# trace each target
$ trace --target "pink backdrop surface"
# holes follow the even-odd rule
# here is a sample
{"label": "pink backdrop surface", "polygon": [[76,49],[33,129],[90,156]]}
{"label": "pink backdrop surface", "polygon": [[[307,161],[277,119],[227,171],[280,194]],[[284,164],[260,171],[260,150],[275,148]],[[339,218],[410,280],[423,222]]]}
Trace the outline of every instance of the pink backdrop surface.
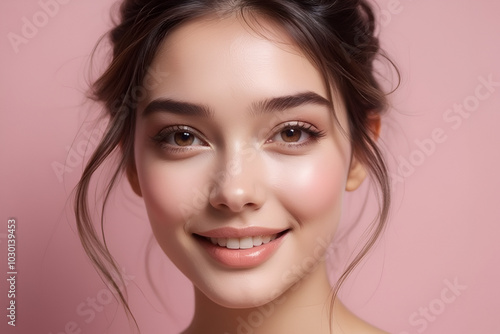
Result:
{"label": "pink backdrop surface", "polygon": [[[500,36],[500,1],[379,0],[382,44],[401,69],[403,80],[400,88],[392,97],[393,105],[384,121],[382,140],[387,151],[395,197],[389,225],[377,247],[349,279],[341,294],[346,304],[362,317],[392,333],[401,334],[475,333],[486,334],[500,333],[500,176]],[[90,52],[98,38],[110,27],[109,11],[114,1],[25,0],[1,2],[0,7],[0,265],[2,277],[7,277],[7,220],[16,219],[16,327],[7,325],[8,286],[5,278],[0,283],[0,332],[29,334],[130,333],[129,325],[121,309],[96,274],[79,243],[69,199],[89,150],[93,148],[100,132],[86,116],[99,108],[85,99],[86,77]],[[134,196],[126,182],[122,182],[110,203],[107,218],[108,245],[124,270],[131,307],[144,333],[177,333],[190,322],[193,304],[193,293],[190,283],[169,262],[151,239],[151,233],[142,203]],[[366,185],[347,197],[340,235],[348,235],[334,243],[335,256],[329,258],[332,278],[336,276],[375,212],[375,201],[371,194],[359,224],[353,228],[352,221],[358,217],[359,205],[370,188]]]}

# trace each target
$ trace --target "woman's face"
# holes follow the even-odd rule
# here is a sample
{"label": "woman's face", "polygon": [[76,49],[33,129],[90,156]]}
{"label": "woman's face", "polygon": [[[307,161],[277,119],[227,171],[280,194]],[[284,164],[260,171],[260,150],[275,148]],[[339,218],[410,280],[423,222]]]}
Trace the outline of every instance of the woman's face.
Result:
{"label": "woman's face", "polygon": [[133,187],[144,199],[153,232],[160,246],[177,267],[209,298],[223,306],[239,308],[261,305],[282,294],[321,261],[339,221],[346,182],[359,184],[363,178],[360,173],[350,173],[351,152],[349,143],[334,121],[332,107],[343,127],[347,129],[345,112],[342,102],[337,99],[331,104],[321,75],[281,31],[271,24],[261,21],[260,27],[253,30],[236,18],[191,21],[178,28],[165,39],[151,66],[151,73],[163,73],[161,82],[148,90],[147,97],[139,107],[135,135],[135,168],[129,169],[129,178]]}

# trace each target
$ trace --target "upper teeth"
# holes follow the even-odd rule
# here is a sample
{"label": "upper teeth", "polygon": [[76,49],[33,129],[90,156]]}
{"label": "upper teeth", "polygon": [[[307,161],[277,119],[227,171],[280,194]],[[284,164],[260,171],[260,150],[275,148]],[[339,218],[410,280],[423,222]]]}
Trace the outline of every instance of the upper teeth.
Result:
{"label": "upper teeth", "polygon": [[231,249],[247,249],[265,244],[271,241],[276,239],[277,233],[272,235],[260,236],[249,237],[235,238],[209,238],[213,245],[217,245]]}

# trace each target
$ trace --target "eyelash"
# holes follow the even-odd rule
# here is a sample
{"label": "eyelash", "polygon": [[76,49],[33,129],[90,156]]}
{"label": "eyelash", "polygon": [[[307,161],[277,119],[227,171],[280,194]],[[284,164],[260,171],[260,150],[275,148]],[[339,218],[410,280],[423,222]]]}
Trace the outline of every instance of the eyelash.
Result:
{"label": "eyelash", "polygon": [[[287,122],[279,125],[273,130],[273,134],[270,139],[267,140],[266,143],[275,143],[282,146],[286,146],[288,148],[299,148],[309,144],[313,141],[317,141],[321,138],[325,136],[325,132],[317,129],[311,124],[299,121],[295,121],[291,122]],[[209,146],[198,131],[188,126],[180,125],[175,125],[163,129],[151,138],[154,143],[162,148],[172,153],[184,152],[198,146]],[[188,133],[194,136],[196,140],[200,141],[203,145],[198,145],[176,146],[169,143],[169,136],[181,132]],[[294,142],[276,141],[273,139],[285,131],[292,129],[306,133],[310,137],[303,142]],[[300,139],[303,135],[301,133]]]}
{"label": "eyelash", "polygon": [[284,142],[286,141],[278,142],[273,141],[270,139],[265,143],[275,143],[291,148],[299,148],[309,144],[313,141],[317,141],[327,134],[323,131],[319,130],[311,124],[299,121],[294,121],[292,122],[288,122],[278,125],[272,137],[273,138],[280,135],[284,131],[291,129],[299,130],[306,133],[310,138],[301,143],[293,142]]}
{"label": "eyelash", "polygon": [[[188,126],[180,125],[176,125],[174,126],[170,126],[161,130],[155,136],[151,137],[152,141],[163,149],[164,149],[172,153],[180,152],[184,152],[193,148],[197,146],[209,146],[198,131]],[[183,147],[184,146],[176,146],[168,142],[170,138],[168,137],[176,133],[180,133],[181,132],[188,133],[194,136],[195,140],[197,140],[203,143],[203,145],[191,145]]]}

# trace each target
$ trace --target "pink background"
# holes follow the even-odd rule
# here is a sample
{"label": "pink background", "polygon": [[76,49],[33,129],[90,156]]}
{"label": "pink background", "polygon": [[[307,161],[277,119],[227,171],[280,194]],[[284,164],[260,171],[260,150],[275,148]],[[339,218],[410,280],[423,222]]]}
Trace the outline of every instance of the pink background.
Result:
{"label": "pink background", "polygon": [[[393,98],[393,107],[385,120],[382,138],[388,150],[395,196],[389,227],[375,250],[349,280],[342,293],[344,301],[359,315],[391,333],[403,334],[426,333],[500,333],[500,241],[500,178],[498,172],[500,165],[500,39],[500,1],[379,0],[383,45],[402,70],[403,83]],[[0,27],[0,269],[6,274],[6,224],[10,216],[17,219],[17,319],[15,328],[6,325],[7,285],[3,278],[0,285],[0,333],[130,333],[127,321],[86,258],[79,243],[68,199],[81,171],[85,145],[94,126],[85,120],[89,112],[98,108],[84,98],[89,55],[98,37],[110,26],[108,12],[113,1],[64,1],[47,16],[37,0],[2,1]],[[193,305],[191,285],[165,258],[155,243],[148,244],[150,229],[141,203],[124,182],[110,202],[107,228],[111,250],[126,272],[131,306],[144,333],[176,333],[189,323]],[[359,226],[335,244],[336,256],[330,260],[334,277],[353,248],[374,211],[374,197],[370,196],[367,209]],[[341,234],[348,230],[368,189],[366,184],[358,193],[347,196]],[[23,18],[40,25],[16,51],[8,40],[8,33],[22,34]],[[449,113],[456,103],[471,112],[466,118]],[[66,163],[67,168],[63,174],[55,172],[54,166]],[[487,88],[481,82],[489,78],[497,84]],[[446,288],[454,284],[460,285],[453,291]],[[88,149],[95,147],[91,139]]]}

